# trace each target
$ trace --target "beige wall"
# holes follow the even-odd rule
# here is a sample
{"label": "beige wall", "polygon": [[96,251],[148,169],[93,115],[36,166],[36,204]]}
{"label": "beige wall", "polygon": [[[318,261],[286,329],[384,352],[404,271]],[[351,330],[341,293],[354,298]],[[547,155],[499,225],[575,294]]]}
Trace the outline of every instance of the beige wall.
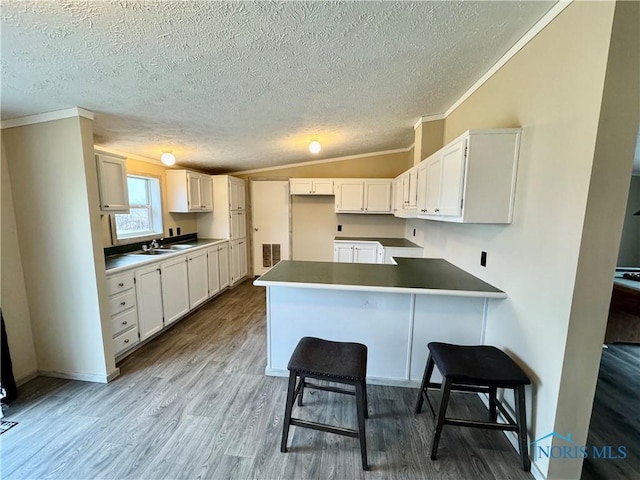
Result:
{"label": "beige wall", "polygon": [[14,375],[19,384],[29,379],[36,375],[38,367],[32,332],[23,272],[21,254],[19,247],[11,184],[5,152],[4,143],[2,141],[1,190],[1,208],[0,257],[2,269],[0,275],[0,303],[5,321],[9,347],[11,355]]}
{"label": "beige wall", "polygon": [[[523,127],[513,225],[459,225],[411,220],[406,229],[419,228],[419,240],[424,241],[426,256],[440,256],[508,292],[508,300],[490,302],[485,342],[502,348],[522,363],[534,382],[528,401],[531,440],[552,432],[571,433],[578,444],[585,443],[613,272],[624,204],[620,191],[625,193],[631,169],[633,137],[627,134],[638,127],[628,112],[638,105],[637,94],[629,94],[639,83],[616,84],[619,94],[627,97],[626,105],[616,102],[620,116],[606,116],[607,129],[601,123],[601,111],[615,4],[610,2],[574,2],[445,120],[445,144],[470,128]],[[582,462],[536,459],[536,467],[551,478],[579,478]],[[629,36],[626,58],[638,60],[637,38]],[[487,268],[479,267],[480,251],[488,251]],[[597,200],[603,201],[608,213],[596,207]],[[612,130],[621,133],[613,141]],[[608,161],[608,174],[603,166]]]}
{"label": "beige wall", "polygon": [[[335,236],[355,236],[404,237],[405,220],[389,215],[336,214],[334,210],[334,196],[291,196],[292,239],[292,260],[333,261],[333,240]],[[278,169],[235,176],[249,180],[253,178],[377,178],[393,178],[408,169],[412,165],[413,150],[407,152],[367,156],[354,159],[303,166]],[[337,231],[337,224],[342,225],[342,232]]]}
{"label": "beige wall", "polygon": [[640,267],[640,216],[634,216],[633,214],[640,210],[640,176],[632,176],[630,185],[627,206],[624,218],[624,224],[618,256],[617,265],[622,266],[633,266]]}
{"label": "beige wall", "polygon": [[443,147],[444,132],[445,124],[445,120],[431,120],[433,121],[423,122],[414,130],[414,144],[413,165],[416,165]]}
{"label": "beige wall", "polygon": [[117,372],[114,362],[106,306],[104,268],[100,235],[96,164],[93,155],[92,121],[76,117],[62,120],[6,129],[2,133],[12,189],[17,232],[39,372],[97,381],[104,381]]}
{"label": "beige wall", "polygon": [[[181,234],[193,233],[197,232],[197,213],[172,213],[168,212],[167,207],[168,203],[167,199],[166,172],[168,168],[158,164],[127,158],[127,173],[132,174],[147,175],[156,177],[160,179],[163,215],[163,229],[165,238],[169,236],[169,228],[173,228],[174,235],[177,235],[177,227],[181,227]],[[104,214],[101,218],[102,238],[104,248],[112,245],[109,216]]]}

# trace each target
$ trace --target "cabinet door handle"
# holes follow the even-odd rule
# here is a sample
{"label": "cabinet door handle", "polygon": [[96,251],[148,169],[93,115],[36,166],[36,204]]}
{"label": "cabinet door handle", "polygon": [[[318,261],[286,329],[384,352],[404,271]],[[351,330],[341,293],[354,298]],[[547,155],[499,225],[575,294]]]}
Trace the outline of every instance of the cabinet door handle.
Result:
{"label": "cabinet door handle", "polygon": [[104,208],[108,208],[111,206],[108,205],[104,205]]}
{"label": "cabinet door handle", "polygon": [[130,340],[129,339],[125,339],[124,342],[125,344],[129,343]]}
{"label": "cabinet door handle", "polygon": [[122,282],[118,283],[118,285],[119,287],[123,287],[125,285],[123,284],[125,283]]}
{"label": "cabinet door handle", "polygon": [[435,212],[439,212],[439,208],[437,208],[436,207]]}
{"label": "cabinet door handle", "polygon": [[122,324],[122,325],[126,325],[129,323],[127,321],[123,321]]}
{"label": "cabinet door handle", "polygon": [[126,303],[127,302],[123,301],[121,302],[120,303],[121,307],[122,306],[126,305]]}

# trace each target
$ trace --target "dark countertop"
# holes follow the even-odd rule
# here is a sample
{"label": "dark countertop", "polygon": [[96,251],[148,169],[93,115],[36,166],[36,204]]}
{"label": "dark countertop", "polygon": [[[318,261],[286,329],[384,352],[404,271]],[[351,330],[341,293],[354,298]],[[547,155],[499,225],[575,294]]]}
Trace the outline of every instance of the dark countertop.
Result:
{"label": "dark countertop", "polygon": [[424,258],[396,258],[397,265],[290,261],[282,261],[268,272],[253,283],[259,286],[283,286],[309,288],[319,288],[343,290],[373,290],[402,293],[432,294],[505,298],[506,294],[502,291],[442,259]]}
{"label": "dark countertop", "polygon": [[119,271],[160,261],[166,258],[171,258],[177,255],[188,253],[194,249],[228,241],[227,239],[199,239],[182,242],[187,245],[192,245],[192,248],[179,250],[171,253],[155,255],[141,256],[143,255],[124,254],[112,255],[105,258],[105,265],[107,274],[111,274]]}
{"label": "dark countertop", "polygon": [[361,241],[372,242],[376,242],[380,243],[384,247],[398,247],[423,248],[418,245],[406,239],[402,238],[376,237],[346,237],[334,237],[334,241],[340,241],[357,242]]}
{"label": "dark countertop", "polygon": [[629,279],[623,278],[623,274],[629,272],[640,273],[640,267],[617,267],[614,278],[614,286],[621,287],[626,290],[637,295],[640,295],[640,281]]}

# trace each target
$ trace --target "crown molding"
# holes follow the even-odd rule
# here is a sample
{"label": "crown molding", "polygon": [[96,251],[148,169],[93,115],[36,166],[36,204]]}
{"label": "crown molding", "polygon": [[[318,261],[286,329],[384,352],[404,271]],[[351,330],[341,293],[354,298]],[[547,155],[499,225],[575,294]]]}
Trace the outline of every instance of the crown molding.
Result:
{"label": "crown molding", "polygon": [[162,166],[169,169],[168,165],[164,165],[161,161],[138,155],[129,153],[103,146],[95,145],[94,148],[96,151],[114,155],[129,159],[140,161],[153,164]]}
{"label": "crown molding", "polygon": [[352,160],[366,157],[384,155],[398,153],[408,153],[413,147],[413,143],[410,147],[384,151],[374,152],[340,157],[304,162],[299,162],[290,164],[286,164],[278,166],[260,168],[256,169],[232,172],[228,175],[241,175],[255,173],[259,173],[269,171],[300,167],[312,165],[336,162],[341,161]]}
{"label": "crown molding", "polygon": [[0,129],[11,128],[46,122],[58,120],[75,117],[82,117],[93,121],[94,117],[94,112],[78,107],[71,108],[38,114],[8,119],[0,122]]}
{"label": "crown molding", "polygon": [[423,116],[419,118],[415,124],[414,125],[414,130],[416,130],[421,124],[433,121],[443,120],[447,117],[446,116],[445,114],[435,114],[433,115]]}

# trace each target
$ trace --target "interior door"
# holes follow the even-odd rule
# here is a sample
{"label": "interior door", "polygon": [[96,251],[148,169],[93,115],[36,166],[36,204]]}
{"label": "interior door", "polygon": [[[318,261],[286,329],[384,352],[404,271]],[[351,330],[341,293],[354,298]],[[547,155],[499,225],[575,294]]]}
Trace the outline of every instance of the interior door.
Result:
{"label": "interior door", "polygon": [[252,226],[253,275],[262,275],[281,260],[290,260],[290,204],[289,181],[258,181],[252,180],[250,183]]}

